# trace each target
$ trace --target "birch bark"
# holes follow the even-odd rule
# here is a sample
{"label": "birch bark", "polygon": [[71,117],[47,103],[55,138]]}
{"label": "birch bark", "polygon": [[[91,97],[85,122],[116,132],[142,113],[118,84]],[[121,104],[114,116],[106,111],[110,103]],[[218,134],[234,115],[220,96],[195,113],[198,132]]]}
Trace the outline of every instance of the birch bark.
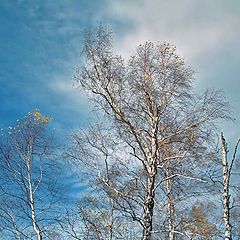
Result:
{"label": "birch bark", "polygon": [[35,231],[37,236],[37,240],[42,240],[42,232],[39,226],[37,221],[35,205],[34,198],[34,192],[32,183],[31,170],[31,162],[33,147],[32,142],[30,139],[29,147],[29,151],[28,156],[26,162],[27,172],[27,176],[29,192],[29,203],[31,210],[31,218],[34,230]]}
{"label": "birch bark", "polygon": [[173,240],[175,239],[174,228],[174,200],[172,187],[173,185],[173,179],[171,178],[170,177],[167,181],[167,195],[168,201],[167,206],[168,224],[168,228],[169,234],[168,232],[169,240]]}
{"label": "birch bark", "polygon": [[150,176],[148,176],[147,185],[147,196],[145,204],[144,215],[144,222],[143,220],[144,226],[143,231],[142,240],[150,240],[151,238],[152,227],[153,219],[154,200],[154,187],[155,179],[155,175],[154,173]]}
{"label": "birch bark", "polygon": [[237,147],[238,149],[239,139],[235,147],[234,152],[231,160],[229,164],[227,157],[228,151],[228,150],[226,141],[222,132],[221,137],[222,157],[222,161],[223,181],[223,217],[225,228],[224,234],[225,240],[232,240],[232,226],[230,222],[230,208],[231,210],[230,203],[230,184],[231,172],[234,161],[236,157]]}

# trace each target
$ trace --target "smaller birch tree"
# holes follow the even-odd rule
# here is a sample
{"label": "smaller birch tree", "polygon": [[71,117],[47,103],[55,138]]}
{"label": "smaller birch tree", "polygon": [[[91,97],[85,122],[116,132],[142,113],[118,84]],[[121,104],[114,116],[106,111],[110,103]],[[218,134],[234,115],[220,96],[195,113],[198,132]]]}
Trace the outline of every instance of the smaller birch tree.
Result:
{"label": "smaller birch tree", "polygon": [[30,112],[22,119],[17,121],[15,125],[9,127],[7,132],[2,131],[0,150],[0,170],[1,192],[2,200],[0,212],[1,223],[5,221],[5,225],[10,231],[5,231],[6,238],[12,236],[11,232],[15,234],[16,239],[33,239],[42,240],[44,235],[46,236],[51,220],[51,210],[58,196],[58,189],[54,177],[58,167],[53,159],[53,151],[52,137],[46,134],[45,130],[50,120],[48,116],[42,115],[40,111],[36,109],[32,112]]}

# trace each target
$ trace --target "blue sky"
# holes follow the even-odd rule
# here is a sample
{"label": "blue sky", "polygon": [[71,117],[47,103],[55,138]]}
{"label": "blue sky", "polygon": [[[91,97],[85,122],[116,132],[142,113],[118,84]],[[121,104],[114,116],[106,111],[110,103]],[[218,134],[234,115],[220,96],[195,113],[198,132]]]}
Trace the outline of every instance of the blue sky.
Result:
{"label": "blue sky", "polygon": [[0,92],[0,127],[11,125],[16,119],[35,108],[39,108],[43,113],[51,116],[57,131],[61,132],[65,129],[70,132],[74,129],[86,126],[89,118],[88,113],[90,106],[85,96],[72,87],[72,78],[76,67],[80,62],[81,41],[84,28],[90,25],[97,25],[100,21],[112,27],[115,32],[114,44],[116,51],[127,57],[133,52],[137,45],[147,40],[159,42],[165,41],[175,44],[179,52],[196,71],[196,87],[199,92],[209,87],[224,88],[227,97],[234,106],[234,115],[237,120],[236,124],[230,123],[222,125],[227,137],[234,140],[240,135],[240,48],[239,44],[240,32],[240,1],[208,0],[171,0],[167,1],[161,0],[62,0],[55,1],[48,0],[0,0],[0,7],[0,81],[1,85]]}

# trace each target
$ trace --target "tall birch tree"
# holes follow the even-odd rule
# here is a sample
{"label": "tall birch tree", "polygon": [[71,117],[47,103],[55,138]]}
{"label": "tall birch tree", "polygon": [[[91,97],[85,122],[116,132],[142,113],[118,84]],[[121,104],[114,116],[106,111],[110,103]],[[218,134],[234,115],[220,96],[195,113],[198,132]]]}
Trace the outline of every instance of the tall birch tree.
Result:
{"label": "tall birch tree", "polygon": [[[81,154],[86,154],[91,159],[103,160],[105,176],[99,175],[106,191],[113,193],[112,197],[119,203],[119,209],[131,216],[133,220],[138,222],[142,230],[141,239],[146,240],[153,239],[153,235],[158,229],[153,229],[157,195],[160,186],[166,189],[168,201],[168,236],[170,240],[175,239],[174,218],[174,194],[173,189],[174,179],[183,177],[190,179],[195,177],[179,170],[185,163],[194,165],[201,160],[207,151],[209,142],[215,129],[217,120],[229,118],[228,105],[221,91],[213,90],[208,90],[202,95],[196,95],[193,90],[192,85],[194,78],[194,72],[176,52],[176,47],[168,43],[158,44],[147,42],[141,44],[129,59],[125,60],[113,52],[111,32],[100,26],[98,29],[86,31],[83,54],[83,62],[75,77],[76,84],[88,93],[96,108],[104,114],[110,130],[108,136],[114,136],[111,141],[115,143],[115,150],[110,153],[104,148],[110,144],[104,139],[100,141],[106,144],[101,146],[91,135],[82,134],[77,142],[80,146]],[[110,179],[110,170],[116,169],[117,161],[119,167],[116,175]],[[86,151],[92,148],[103,154],[101,155],[92,155]],[[88,148],[81,146],[86,142],[82,139],[87,139]],[[133,186],[126,193],[127,186]],[[98,165],[93,164],[99,171]]]}

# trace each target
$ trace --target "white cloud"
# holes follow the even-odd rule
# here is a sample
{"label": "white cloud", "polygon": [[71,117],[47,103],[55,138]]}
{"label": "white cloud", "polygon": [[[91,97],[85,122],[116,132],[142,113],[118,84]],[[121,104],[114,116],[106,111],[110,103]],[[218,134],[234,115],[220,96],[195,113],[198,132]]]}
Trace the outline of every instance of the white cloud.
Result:
{"label": "white cloud", "polygon": [[[194,69],[198,71],[196,84],[198,91],[210,87],[223,88],[233,105],[238,107],[233,110],[237,119],[237,124],[240,125],[240,115],[239,104],[240,100],[239,93],[239,77],[240,72],[238,66],[239,65],[240,53],[239,41],[240,37],[240,14],[239,9],[240,5],[240,1],[234,0],[230,1],[220,0],[203,0],[199,1],[187,0],[120,0],[106,0],[108,6],[105,10],[105,14],[108,15],[109,19],[113,19],[116,25],[114,27],[116,32],[115,45],[118,52],[124,56],[128,56],[135,51],[137,45],[148,40],[156,42],[169,42],[177,46],[177,50]],[[230,135],[230,139],[235,141],[239,134],[234,124],[230,123],[224,125],[223,130]]]}
{"label": "white cloud", "polygon": [[239,27],[240,23],[240,15],[234,14],[225,8],[224,2],[220,0],[216,1],[199,1],[185,0],[181,1],[171,0],[170,1],[156,0],[126,1],[108,0],[108,7],[106,10],[111,17],[116,19],[119,23],[132,24],[133,28],[124,36],[117,41],[116,46],[120,53],[127,55],[135,49],[136,45],[148,40],[157,41],[161,42],[166,41],[177,45],[180,53],[190,61],[197,61],[208,58],[213,58],[224,48],[229,45],[236,45],[240,35]]}

